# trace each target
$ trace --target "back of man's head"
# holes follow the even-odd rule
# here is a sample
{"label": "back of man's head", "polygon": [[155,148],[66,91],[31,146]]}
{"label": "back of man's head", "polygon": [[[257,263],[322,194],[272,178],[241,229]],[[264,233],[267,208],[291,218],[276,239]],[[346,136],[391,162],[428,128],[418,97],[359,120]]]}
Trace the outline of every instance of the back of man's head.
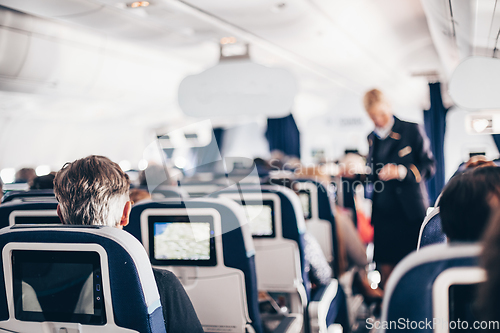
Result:
{"label": "back of man's head", "polygon": [[128,177],[117,164],[105,157],[92,155],[64,165],[62,169],[58,172],[54,180],[54,191],[59,204],[60,214],[65,224],[84,225],[98,225],[119,226],[124,213],[124,209],[129,199],[129,190],[130,182]]}
{"label": "back of man's head", "polygon": [[489,220],[493,207],[498,206],[500,195],[500,167],[483,167],[468,171],[453,177],[445,187],[439,202],[441,220],[444,233],[446,234],[450,241],[479,241]]}

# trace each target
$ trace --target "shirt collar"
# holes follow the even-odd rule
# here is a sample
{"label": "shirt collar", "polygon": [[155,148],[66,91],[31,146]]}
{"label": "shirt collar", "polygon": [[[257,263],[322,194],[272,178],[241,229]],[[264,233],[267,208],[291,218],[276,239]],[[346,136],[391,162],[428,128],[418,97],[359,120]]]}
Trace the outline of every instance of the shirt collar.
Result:
{"label": "shirt collar", "polygon": [[379,139],[383,140],[387,138],[391,132],[392,128],[393,127],[395,122],[394,117],[391,117],[388,123],[383,127],[375,127],[374,132],[374,133]]}

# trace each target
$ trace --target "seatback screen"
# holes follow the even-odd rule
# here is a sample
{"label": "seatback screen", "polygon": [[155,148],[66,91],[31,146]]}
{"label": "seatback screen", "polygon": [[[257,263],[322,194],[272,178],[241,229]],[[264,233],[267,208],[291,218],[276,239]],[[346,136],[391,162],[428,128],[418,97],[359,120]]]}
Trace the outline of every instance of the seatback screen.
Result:
{"label": "seatback screen", "polygon": [[311,197],[309,191],[300,190],[298,194],[300,199],[305,219],[309,219],[312,217],[311,208]]}
{"label": "seatback screen", "polygon": [[45,321],[64,322],[70,322],[94,325],[104,325],[106,320],[102,288],[102,280],[99,254],[95,252],[81,251],[51,251],[13,250],[12,255],[13,281],[13,289],[16,319],[23,321],[32,321],[41,322]]}
{"label": "seatback screen", "polygon": [[213,220],[212,216],[149,216],[150,256],[151,262],[156,265],[181,265],[212,266],[216,265]]}
{"label": "seatback screen", "polygon": [[275,237],[275,219],[273,205],[273,201],[269,200],[265,200],[261,202],[255,201],[245,201],[242,205],[245,211],[247,217],[249,221],[249,225],[253,238],[270,237]]}
{"label": "seatback screen", "polygon": [[449,322],[462,322],[461,327],[450,328],[450,332],[457,332],[461,330],[460,328],[467,324],[469,328],[472,328],[475,321],[479,319],[479,314],[475,308],[474,304],[477,297],[477,289],[480,284],[470,284],[466,285],[451,285],[449,288]]}
{"label": "seatback screen", "polygon": [[62,223],[59,218],[58,216],[16,216],[14,220],[15,225],[16,224],[60,224]]}

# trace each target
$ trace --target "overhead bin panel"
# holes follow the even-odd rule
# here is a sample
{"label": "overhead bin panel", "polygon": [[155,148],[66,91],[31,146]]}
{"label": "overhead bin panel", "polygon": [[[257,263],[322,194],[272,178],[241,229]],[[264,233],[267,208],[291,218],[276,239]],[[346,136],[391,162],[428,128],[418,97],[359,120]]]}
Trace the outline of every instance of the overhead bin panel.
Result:
{"label": "overhead bin panel", "polygon": [[[67,96],[93,98],[108,100],[137,101],[163,102],[173,100],[176,88],[188,69],[188,63],[157,50],[117,40],[95,32],[5,9],[0,8],[0,47],[0,90],[29,93],[55,94],[59,96]],[[16,25],[9,26],[9,22],[16,22]],[[172,91],[169,97],[167,91]]]}
{"label": "overhead bin panel", "polygon": [[18,10],[22,12],[45,17],[59,17],[81,15],[102,9],[103,5],[89,1],[69,0],[21,0],[23,1],[15,0],[1,0],[0,5]]}

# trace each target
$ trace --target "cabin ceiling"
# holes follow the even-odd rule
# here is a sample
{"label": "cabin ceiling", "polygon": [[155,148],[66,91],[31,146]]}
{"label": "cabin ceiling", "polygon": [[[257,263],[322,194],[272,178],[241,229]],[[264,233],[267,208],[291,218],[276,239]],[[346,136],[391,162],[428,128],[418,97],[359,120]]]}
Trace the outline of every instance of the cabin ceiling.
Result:
{"label": "cabin ceiling", "polygon": [[38,16],[80,25],[114,37],[128,40],[138,45],[163,49],[169,52],[177,52],[194,61],[207,56],[186,47],[206,43],[218,43],[223,36],[235,36],[244,43],[246,37],[251,36],[252,58],[257,62],[270,65],[289,67],[298,75],[306,80],[310,77],[323,79],[332,90],[345,90],[359,94],[368,89],[376,86],[386,90],[397,104],[415,103],[425,98],[425,79],[411,77],[415,73],[441,71],[441,66],[428,29],[425,15],[419,0],[369,0],[347,1],[313,0],[243,0],[239,1],[223,0],[151,0],[148,7],[131,8],[127,2],[115,0],[0,0],[0,5]]}

